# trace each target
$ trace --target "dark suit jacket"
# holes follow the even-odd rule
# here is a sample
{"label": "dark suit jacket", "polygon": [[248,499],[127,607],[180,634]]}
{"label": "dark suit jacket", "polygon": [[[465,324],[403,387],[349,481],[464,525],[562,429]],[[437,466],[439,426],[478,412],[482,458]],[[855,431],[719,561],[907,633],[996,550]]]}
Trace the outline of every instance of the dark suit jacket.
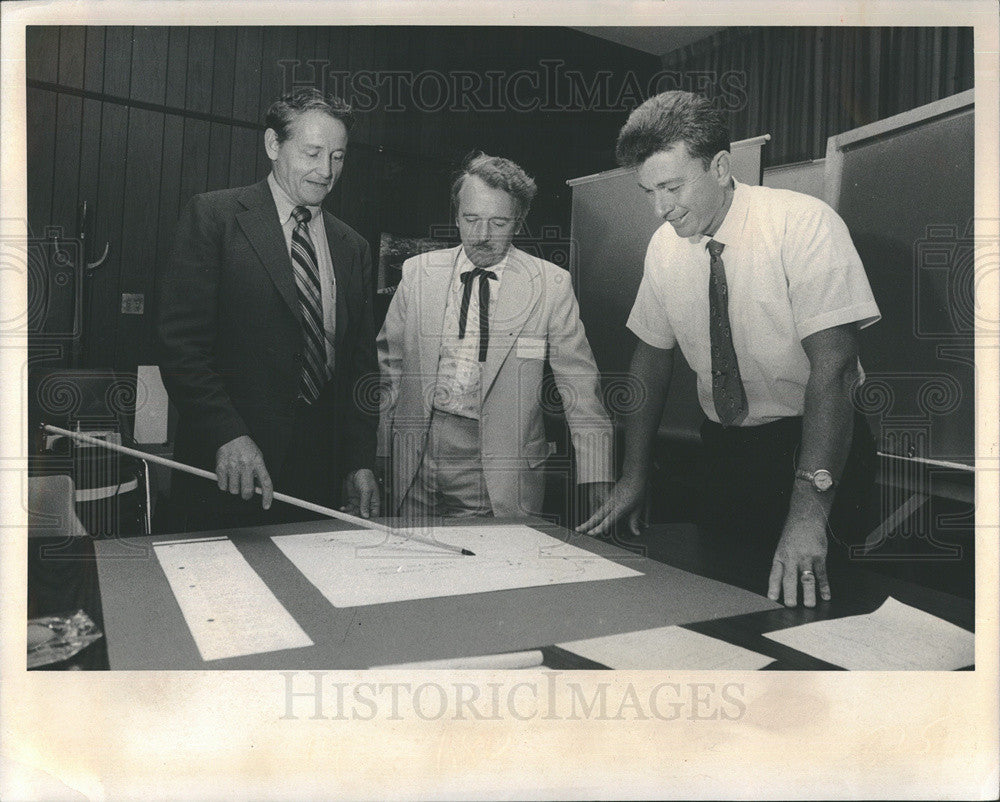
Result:
{"label": "dark suit jacket", "polygon": [[[248,435],[258,444],[277,490],[288,453],[301,372],[303,346],[298,298],[292,266],[270,189],[266,180],[251,186],[206,193],[193,197],[180,216],[169,266],[157,281],[160,365],[165,385],[179,412],[174,454],[178,460],[214,470],[216,449],[240,435]],[[336,281],[335,374],[322,402],[329,405],[328,426],[333,448],[329,464],[316,467],[338,477],[348,470],[374,466],[376,410],[365,410],[356,401],[372,394],[355,391],[360,379],[377,376],[372,300],[371,259],[368,243],[351,228],[324,210],[324,219]]]}

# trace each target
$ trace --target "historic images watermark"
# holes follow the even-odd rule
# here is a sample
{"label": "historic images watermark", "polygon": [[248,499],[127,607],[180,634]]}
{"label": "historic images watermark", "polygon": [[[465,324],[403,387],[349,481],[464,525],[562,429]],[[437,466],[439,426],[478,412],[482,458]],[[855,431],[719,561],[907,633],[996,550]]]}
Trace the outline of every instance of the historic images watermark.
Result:
{"label": "historic images watermark", "polygon": [[660,682],[647,688],[630,682],[581,682],[569,680],[564,672],[554,671],[527,680],[482,682],[452,681],[428,681],[350,682],[338,680],[342,673],[329,671],[283,671],[279,695],[279,720],[369,721],[373,720],[474,721],[615,721],[638,720],[683,721],[735,721],[743,718],[747,709],[744,684],[735,682]]}
{"label": "historic images watermark", "polygon": [[388,112],[416,111],[429,113],[447,111],[494,112],[571,112],[588,111],[621,113],[631,110],[653,95],[670,90],[694,91],[716,98],[724,110],[733,111],[747,106],[747,75],[741,71],[660,70],[647,77],[628,71],[599,70],[587,72],[569,68],[561,59],[541,59],[536,65],[512,71],[500,70],[471,71],[467,70],[341,70],[328,60],[283,59],[278,62],[283,71],[283,88],[286,93],[308,86],[340,96],[360,112],[381,109]]}

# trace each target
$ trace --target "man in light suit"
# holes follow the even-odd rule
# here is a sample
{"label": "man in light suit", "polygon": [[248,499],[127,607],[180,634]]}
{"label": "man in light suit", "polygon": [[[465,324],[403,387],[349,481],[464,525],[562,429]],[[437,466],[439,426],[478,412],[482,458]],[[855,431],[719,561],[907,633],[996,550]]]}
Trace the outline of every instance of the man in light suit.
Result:
{"label": "man in light suit", "polygon": [[549,454],[540,402],[544,362],[548,359],[562,398],[576,457],[578,483],[585,485],[590,509],[603,501],[612,485],[612,427],[600,399],[599,375],[581,322],[569,274],[565,270],[513,247],[510,242],[526,216],[536,191],[535,183],[510,160],[480,154],[470,159],[451,187],[462,246],[423,254],[404,262],[402,276],[377,341],[383,384],[378,455],[391,460],[389,491],[393,514],[406,517],[537,514],[542,508],[544,489],[543,464]]}
{"label": "man in light suit", "polygon": [[[273,488],[327,506],[341,503],[342,478],[353,509],[366,516],[380,513],[374,472],[375,418],[354,404],[356,381],[376,368],[371,303],[371,259],[368,244],[358,233],[320,207],[339,177],[346,153],[352,111],[342,100],[305,88],[279,100],[268,109],[264,142],[273,169],[267,179],[251,186],[205,193],[192,198],[180,217],[169,267],[158,278],[158,332],[162,378],[179,413],[174,456],[182,462],[217,471],[219,486],[185,475],[175,476],[172,498],[175,516],[169,527],[189,530],[254,524],[302,517],[295,509],[277,503],[271,510]],[[255,488],[262,490],[262,500],[252,500]]]}

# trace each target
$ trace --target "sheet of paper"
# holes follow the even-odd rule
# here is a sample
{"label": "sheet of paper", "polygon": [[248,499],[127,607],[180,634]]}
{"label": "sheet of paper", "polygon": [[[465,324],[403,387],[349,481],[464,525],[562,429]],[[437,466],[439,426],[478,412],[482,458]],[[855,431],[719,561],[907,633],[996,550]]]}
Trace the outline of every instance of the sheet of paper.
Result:
{"label": "sheet of paper", "polygon": [[561,648],[614,669],[736,670],[758,670],[773,662],[774,658],[677,626],[668,626],[624,633],[557,644]]}
{"label": "sheet of paper", "polygon": [[446,543],[473,551],[475,556],[465,556],[370,530],[356,530],[276,536],[272,539],[278,547],[334,607],[347,607],[565,583],[594,581],[638,576],[642,573],[522,525],[443,527],[431,531],[419,530],[420,535],[435,537]]}
{"label": "sheet of paper", "polygon": [[227,537],[154,543],[154,550],[204,661],[309,646],[314,644]]}
{"label": "sheet of paper", "polygon": [[973,634],[941,619],[902,603],[890,597],[874,613],[816,622],[765,634],[768,638],[835,665],[851,670],[953,670],[972,665],[975,659]]}

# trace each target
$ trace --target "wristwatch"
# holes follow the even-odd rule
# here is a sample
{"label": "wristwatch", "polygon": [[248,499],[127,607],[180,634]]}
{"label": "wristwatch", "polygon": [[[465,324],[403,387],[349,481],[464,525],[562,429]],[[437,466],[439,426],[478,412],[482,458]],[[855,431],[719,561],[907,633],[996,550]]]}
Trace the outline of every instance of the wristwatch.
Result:
{"label": "wristwatch", "polygon": [[812,472],[801,470],[796,470],[795,475],[796,478],[810,482],[817,492],[824,493],[830,490],[836,483],[830,471],[826,469],[819,469]]}

